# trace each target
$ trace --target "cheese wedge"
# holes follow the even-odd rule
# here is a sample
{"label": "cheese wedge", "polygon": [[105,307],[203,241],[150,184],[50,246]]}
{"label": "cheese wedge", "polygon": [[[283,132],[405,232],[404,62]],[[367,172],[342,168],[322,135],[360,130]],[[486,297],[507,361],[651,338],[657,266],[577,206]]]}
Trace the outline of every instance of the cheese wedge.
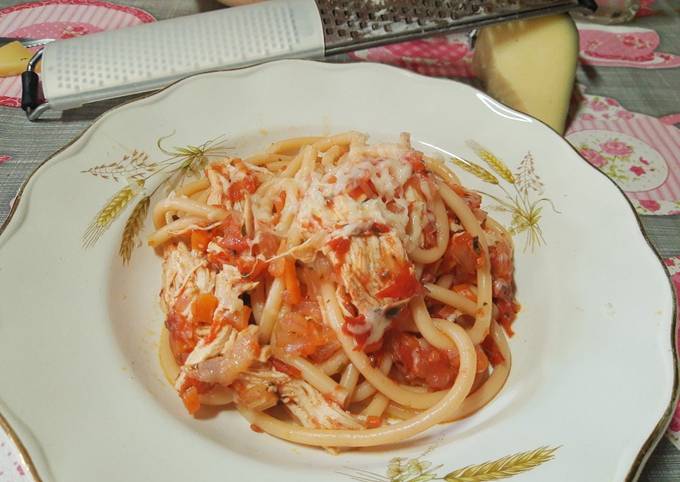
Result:
{"label": "cheese wedge", "polygon": [[560,134],[564,132],[578,60],[578,32],[572,19],[566,14],[510,22],[481,29],[476,45],[473,66],[489,94],[513,108],[533,116],[546,123]]}
{"label": "cheese wedge", "polygon": [[26,70],[27,64],[33,54],[33,52],[23,46],[17,40],[0,47],[0,77],[19,75]]}

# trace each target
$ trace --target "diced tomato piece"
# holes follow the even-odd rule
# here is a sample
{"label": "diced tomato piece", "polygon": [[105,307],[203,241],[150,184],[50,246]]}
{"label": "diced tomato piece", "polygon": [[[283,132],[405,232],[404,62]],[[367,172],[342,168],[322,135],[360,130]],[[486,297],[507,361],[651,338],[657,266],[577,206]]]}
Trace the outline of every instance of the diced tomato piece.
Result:
{"label": "diced tomato piece", "polygon": [[426,171],[425,163],[424,165],[423,160],[423,154],[419,152],[415,151],[410,151],[405,157],[406,161],[410,164],[414,172],[418,173]]}
{"label": "diced tomato piece", "polygon": [[350,325],[361,325],[365,323],[365,316],[363,315],[359,315],[354,317],[352,316],[347,316],[344,318],[346,323]]}
{"label": "diced tomato piece", "polygon": [[247,277],[251,279],[255,279],[259,277],[267,268],[268,264],[260,258],[255,258],[251,256],[242,256],[236,259],[236,265],[238,269],[242,276]]}
{"label": "diced tomato piece", "polygon": [[196,387],[192,386],[186,390],[182,393],[181,397],[184,404],[188,412],[193,415],[199,410],[201,405],[200,403],[198,391]]}
{"label": "diced tomato piece", "polygon": [[392,338],[391,348],[397,368],[409,382],[422,383],[434,390],[440,390],[450,387],[454,382],[458,372],[457,360],[452,360],[447,353],[429,345],[426,341],[408,333],[402,332]]}
{"label": "diced tomato piece", "polygon": [[515,320],[520,307],[516,302],[502,299],[499,299],[495,301],[498,311],[498,323],[502,326],[509,337],[513,336],[514,332],[512,329],[512,322]]}
{"label": "diced tomato piece", "polygon": [[263,433],[264,431],[262,428],[255,424],[251,424],[250,427],[251,430],[256,433]]}
{"label": "diced tomato piece", "polygon": [[276,358],[272,358],[272,364],[275,370],[288,375],[293,378],[297,378],[298,379],[302,378],[301,371],[296,368]]}
{"label": "diced tomato piece", "polygon": [[481,343],[482,348],[493,366],[503,363],[505,359],[495,341],[491,335],[488,335]]}
{"label": "diced tomato piece", "polygon": [[340,263],[344,263],[344,258],[346,254],[349,250],[351,243],[350,239],[345,237],[338,237],[333,239],[328,242],[328,246],[334,251]]}
{"label": "diced tomato piece", "polygon": [[221,226],[215,229],[217,236],[215,241],[219,246],[225,250],[236,253],[241,253],[249,248],[248,240],[244,237],[241,231],[241,225],[238,214],[234,214],[232,213],[222,224]]}
{"label": "diced tomato piece", "polygon": [[[367,341],[371,334],[371,330],[358,334],[353,334],[350,332],[345,331],[345,333],[350,335],[354,337],[356,344],[353,350],[356,351],[363,351]],[[343,332],[345,327],[347,325],[343,325]]]}
{"label": "diced tomato piece", "polygon": [[371,428],[377,428],[381,426],[382,424],[382,417],[378,416],[368,416],[366,422],[366,427],[370,429]]}
{"label": "diced tomato piece", "polygon": [[362,190],[361,186],[358,186],[349,191],[348,195],[353,199],[359,199],[364,193],[363,188]]}
{"label": "diced tomato piece", "polygon": [[208,231],[204,230],[191,230],[191,249],[202,252],[206,251],[209,244],[213,237],[212,233]]}
{"label": "diced tomato piece", "polygon": [[389,200],[386,204],[387,209],[391,212],[395,213],[399,213],[403,211],[403,207],[402,209],[394,200]]}
{"label": "diced tomato piece", "polygon": [[390,232],[391,228],[388,225],[381,223],[374,222],[371,227],[371,230],[373,234],[382,234]]}
{"label": "diced tomato piece", "polygon": [[429,248],[435,246],[437,243],[437,226],[435,222],[430,221],[424,226],[423,231],[423,239],[424,243],[423,248]]}
{"label": "diced tomato piece", "polygon": [[457,284],[452,287],[453,291],[464,296],[475,303],[478,300],[475,294],[472,290],[470,284],[466,283],[460,283],[462,284]]}
{"label": "diced tomato piece", "polygon": [[241,180],[233,183],[229,187],[227,192],[227,196],[230,201],[234,202],[239,201],[244,199],[246,192],[251,194],[255,192],[260,182],[253,175],[248,175]]}
{"label": "diced tomato piece", "polygon": [[363,192],[369,199],[374,197],[377,196],[377,190],[374,185],[370,179],[366,179],[361,182],[359,186],[362,190]]}
{"label": "diced tomato piece", "polygon": [[229,233],[219,242],[220,246],[224,248],[235,252],[240,253],[248,249],[248,242],[240,233],[236,234]]}
{"label": "diced tomato piece", "polygon": [[168,314],[166,318],[165,324],[170,336],[169,335],[170,348],[177,363],[182,365],[195,346],[198,340],[195,334],[194,327],[190,321],[175,309]]}
{"label": "diced tomato piece", "polygon": [[377,352],[381,350],[383,346],[384,340],[384,338],[382,338],[377,341],[367,345],[363,346],[363,351],[368,354]]}
{"label": "diced tomato piece", "polygon": [[475,192],[466,190],[464,187],[458,184],[453,184],[450,186],[454,191],[454,192],[460,196],[464,201],[473,211],[480,208],[481,204],[481,195]]}
{"label": "diced tomato piece", "polygon": [[372,331],[371,327],[366,327],[362,330],[353,329],[352,327],[363,327],[366,323],[364,315],[359,315],[355,316],[346,316],[342,328],[343,333],[353,338],[356,343],[354,350],[358,351],[362,351],[366,353],[372,353],[381,349],[383,344],[383,339],[378,340],[370,344],[366,344],[371,335]]}
{"label": "diced tomato piece", "polygon": [[416,278],[409,265],[404,264],[391,284],[376,293],[377,299],[388,298],[403,299],[412,297],[419,293],[422,289],[422,286]]}
{"label": "diced tomato piece", "polygon": [[472,283],[476,279],[477,267],[477,260],[478,256],[473,247],[473,237],[467,232],[458,233],[451,237],[444,258],[444,262],[441,269],[445,271],[453,271],[456,281],[460,283]]}
{"label": "diced tomato piece", "polygon": [[206,393],[214,388],[214,384],[210,383],[202,382],[196,379],[191,377],[187,377],[181,389],[183,391],[191,387],[195,387],[198,393],[198,394],[202,394]]}
{"label": "diced tomato piece", "polygon": [[359,180],[357,184],[348,192],[348,195],[355,200],[361,198],[359,197],[364,196],[369,199],[373,198],[377,196],[377,190],[372,182],[367,176],[366,178]]}

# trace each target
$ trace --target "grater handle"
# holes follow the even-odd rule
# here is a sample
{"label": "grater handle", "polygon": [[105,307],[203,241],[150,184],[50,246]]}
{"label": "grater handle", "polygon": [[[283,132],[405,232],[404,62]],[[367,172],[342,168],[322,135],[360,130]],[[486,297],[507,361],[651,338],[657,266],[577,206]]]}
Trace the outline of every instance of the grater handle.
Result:
{"label": "grater handle", "polygon": [[[90,103],[159,89],[192,74],[230,68],[237,68],[282,58],[324,58],[323,26],[314,0],[273,0],[267,2],[176,18],[153,23],[54,42],[46,46],[43,51],[41,81],[46,103],[36,107],[34,98],[27,94],[27,112],[31,121],[45,109],[66,110]],[[30,79],[30,88],[34,87],[34,74]]]}

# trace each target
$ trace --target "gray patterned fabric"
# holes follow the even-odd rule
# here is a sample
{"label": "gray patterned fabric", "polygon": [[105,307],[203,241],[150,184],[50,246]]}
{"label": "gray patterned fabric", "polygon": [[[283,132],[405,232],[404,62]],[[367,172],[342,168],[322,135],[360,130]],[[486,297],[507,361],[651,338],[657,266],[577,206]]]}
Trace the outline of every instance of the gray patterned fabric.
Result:
{"label": "gray patterned fabric", "polygon": [[[6,154],[12,157],[10,161],[0,164],[0,224],[7,217],[11,201],[26,178],[40,163],[81,133],[98,115],[122,101],[118,100],[85,107],[77,110],[61,113],[48,113],[40,123],[30,124],[20,110],[0,106],[0,155]],[[586,85],[589,93],[606,95],[618,99],[629,110],[656,116],[680,112],[680,68],[664,70],[652,70],[617,68],[599,68],[595,77],[592,69],[579,69],[579,82]],[[680,54],[680,1],[657,1],[662,7],[662,14],[636,19],[636,25],[657,30],[662,38],[661,51]],[[651,456],[639,481],[648,482],[680,481],[680,453],[665,437]],[[647,216],[641,220],[653,243],[663,256],[680,255],[680,216]],[[125,0],[126,4],[147,10],[158,19],[170,18],[222,7],[218,2],[211,0]],[[0,0],[0,8],[24,2]]]}

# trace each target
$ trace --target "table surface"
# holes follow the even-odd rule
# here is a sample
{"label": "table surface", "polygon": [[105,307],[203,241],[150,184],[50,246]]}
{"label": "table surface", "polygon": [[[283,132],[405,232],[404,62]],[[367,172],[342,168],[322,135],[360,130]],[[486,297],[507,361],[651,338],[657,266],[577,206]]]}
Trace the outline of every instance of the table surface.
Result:
{"label": "table surface", "polygon": [[[40,163],[81,133],[99,115],[121,101],[111,101],[59,114],[52,113],[42,122],[30,125],[20,109],[0,106],[0,224],[7,218],[11,201],[23,182]],[[629,111],[654,117],[680,113],[680,67],[665,69],[634,68],[610,66],[603,68],[580,66],[577,81],[587,89],[588,95],[615,99]],[[653,4],[654,14],[635,19],[633,26],[658,31],[660,39],[658,51],[680,54],[680,1],[658,1]],[[655,247],[663,257],[680,256],[680,214],[666,216],[641,216],[642,223]],[[665,436],[650,458],[639,481],[680,481],[680,452]],[[220,4],[211,0],[125,0],[125,4],[146,10],[159,20],[219,8]],[[29,477],[18,468],[19,479],[15,479],[3,472],[0,463],[0,482],[7,480],[25,480]],[[0,0],[0,8],[24,2]],[[642,1],[645,5],[653,3]]]}

